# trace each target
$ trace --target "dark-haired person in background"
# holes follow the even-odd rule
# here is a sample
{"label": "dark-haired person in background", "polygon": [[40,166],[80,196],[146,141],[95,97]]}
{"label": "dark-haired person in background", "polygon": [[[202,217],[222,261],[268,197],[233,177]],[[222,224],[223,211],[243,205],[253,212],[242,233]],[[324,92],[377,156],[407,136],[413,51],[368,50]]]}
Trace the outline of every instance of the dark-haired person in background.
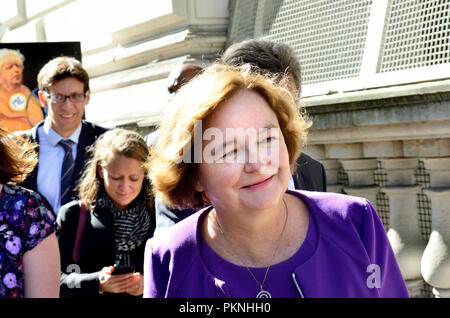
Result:
{"label": "dark-haired person in background", "polygon": [[[183,86],[196,76],[202,71],[202,67],[192,63],[188,63],[180,66],[172,70],[169,75],[167,80],[168,84],[167,88],[169,95],[169,102],[180,88]],[[149,147],[154,145],[159,134],[158,130],[157,130],[150,133],[144,138],[146,142]]]}
{"label": "dark-haired person in background", "polygon": [[[155,198],[155,204],[156,226],[155,235],[164,230],[195,212],[194,209],[179,210],[174,208],[170,208],[158,198]],[[175,95],[179,89],[203,71],[202,67],[191,63],[187,63],[171,71],[168,77],[168,86],[167,88],[170,95],[169,102]],[[159,134],[159,129],[147,135],[145,139],[149,147],[153,146],[156,142]]]}

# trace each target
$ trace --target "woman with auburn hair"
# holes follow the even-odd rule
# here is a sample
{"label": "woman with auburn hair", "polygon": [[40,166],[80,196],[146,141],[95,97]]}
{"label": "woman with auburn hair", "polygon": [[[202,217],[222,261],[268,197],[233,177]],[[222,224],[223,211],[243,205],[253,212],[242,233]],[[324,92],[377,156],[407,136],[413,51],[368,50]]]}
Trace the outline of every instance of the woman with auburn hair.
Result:
{"label": "woman with auburn hair", "polygon": [[55,234],[56,227],[55,216],[48,202],[38,194],[15,184],[20,182],[34,169],[38,159],[34,150],[36,146],[16,136],[10,135],[4,130],[0,128],[0,298],[35,297],[59,297],[59,291],[60,263],[58,246]]}
{"label": "woman with auburn hair", "polygon": [[150,159],[150,176],[155,194],[169,204],[180,208],[204,206],[203,209],[168,229],[166,233],[154,237],[147,242],[144,266],[144,297],[224,297],[242,298],[260,297],[408,297],[408,293],[382,224],[371,204],[365,199],[338,194],[286,189],[297,158],[306,139],[306,131],[310,124],[301,116],[291,95],[262,76],[251,73],[248,66],[237,68],[214,64],[175,95],[176,110],[160,125],[160,136]]}
{"label": "woman with auburn hair", "polygon": [[[61,297],[88,297],[122,295],[141,296],[143,291],[143,280],[142,276],[143,254],[146,240],[152,236],[155,226],[153,200],[145,164],[148,158],[149,150],[144,140],[137,132],[121,129],[113,129],[100,136],[90,150],[92,158],[86,166],[78,186],[80,200],[72,201],[61,207],[57,219],[60,229],[57,235],[61,252]],[[88,211],[83,221],[82,211]]]}

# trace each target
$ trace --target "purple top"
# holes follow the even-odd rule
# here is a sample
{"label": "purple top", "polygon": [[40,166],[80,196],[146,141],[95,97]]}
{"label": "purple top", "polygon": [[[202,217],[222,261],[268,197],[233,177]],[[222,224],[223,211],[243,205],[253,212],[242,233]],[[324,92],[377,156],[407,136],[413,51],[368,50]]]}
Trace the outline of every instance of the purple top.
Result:
{"label": "purple top", "polygon": [[[307,205],[310,219],[307,235],[302,245],[292,257],[270,268],[264,287],[272,296],[277,298],[300,297],[300,293],[306,298],[319,297],[409,297],[408,292],[383,226],[375,210],[366,199],[339,194],[288,190],[288,193],[298,196]],[[253,298],[260,291],[258,286],[245,267],[235,265],[222,258],[209,247],[201,236],[200,226],[204,218],[212,207],[207,207],[170,228],[168,232],[154,237],[147,242],[144,265],[144,297],[162,297],[205,298],[214,297]],[[261,283],[267,268],[251,268],[252,272]]]}

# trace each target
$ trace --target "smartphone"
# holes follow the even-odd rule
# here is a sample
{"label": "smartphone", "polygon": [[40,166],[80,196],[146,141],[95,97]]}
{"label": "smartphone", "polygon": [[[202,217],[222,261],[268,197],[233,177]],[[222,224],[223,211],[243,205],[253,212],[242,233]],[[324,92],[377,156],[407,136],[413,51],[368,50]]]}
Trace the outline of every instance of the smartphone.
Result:
{"label": "smartphone", "polygon": [[131,273],[135,271],[135,266],[123,265],[114,265],[114,269],[112,273],[112,275],[119,275],[124,274]]}

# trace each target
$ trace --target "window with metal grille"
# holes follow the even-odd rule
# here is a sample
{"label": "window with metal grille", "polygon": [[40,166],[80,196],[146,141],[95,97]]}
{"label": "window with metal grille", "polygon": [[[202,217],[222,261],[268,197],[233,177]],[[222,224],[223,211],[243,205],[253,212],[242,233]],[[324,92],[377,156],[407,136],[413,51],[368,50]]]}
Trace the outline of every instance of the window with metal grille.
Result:
{"label": "window with metal grille", "polygon": [[256,17],[256,12],[258,4],[256,0],[250,0],[246,1],[237,1],[233,14],[232,22],[230,28],[228,36],[230,43],[229,44],[240,42],[244,40],[254,38],[255,23]]}
{"label": "window with metal grille", "polygon": [[384,45],[381,55],[379,71],[384,72],[395,71],[400,70],[446,63],[450,63],[450,48],[449,44],[450,36],[450,2],[446,0],[393,0],[387,13]]}
{"label": "window with metal grille", "polygon": [[348,0],[344,1],[330,1],[326,0],[314,1],[301,0],[303,1],[291,0],[293,1],[279,1],[281,6],[272,6],[272,12],[266,12],[264,33],[263,37],[272,40],[289,43],[298,55],[302,66],[303,83],[314,83],[359,76],[364,51],[367,28],[370,15],[371,0],[359,1]]}
{"label": "window with metal grille", "polygon": [[[235,21],[233,43],[245,38],[259,37],[290,44],[298,55],[302,66],[302,76],[304,84],[354,77],[358,76],[364,51],[367,28],[372,0],[362,0],[358,1],[350,0],[337,1],[321,0],[314,1],[302,0],[277,0],[269,1],[261,1],[263,5],[263,16],[259,17],[263,23],[260,27],[255,22],[255,29],[251,31],[245,26],[238,30],[240,24],[248,24],[249,16],[255,13],[255,1],[238,1],[235,10],[236,18],[243,21]],[[242,13],[247,10],[247,14]]]}
{"label": "window with metal grille", "polygon": [[[376,87],[377,75],[399,71],[445,64],[450,66],[450,0],[397,0],[385,1],[363,0],[343,0],[339,1],[319,0],[234,0],[235,5],[232,16],[232,24],[229,35],[229,44],[252,38],[264,38],[290,44],[298,55],[302,67],[303,85],[316,84],[339,80],[356,79],[363,77],[372,76]],[[379,37],[379,44],[371,45],[378,40],[372,37],[374,33],[368,33],[371,27],[375,30],[375,37]],[[369,66],[369,74],[364,66],[368,59],[373,68]],[[431,75],[427,72],[422,72],[427,81]],[[440,78],[445,75],[434,75]],[[357,80],[353,85],[359,85]],[[410,80],[406,75],[405,80]]]}

